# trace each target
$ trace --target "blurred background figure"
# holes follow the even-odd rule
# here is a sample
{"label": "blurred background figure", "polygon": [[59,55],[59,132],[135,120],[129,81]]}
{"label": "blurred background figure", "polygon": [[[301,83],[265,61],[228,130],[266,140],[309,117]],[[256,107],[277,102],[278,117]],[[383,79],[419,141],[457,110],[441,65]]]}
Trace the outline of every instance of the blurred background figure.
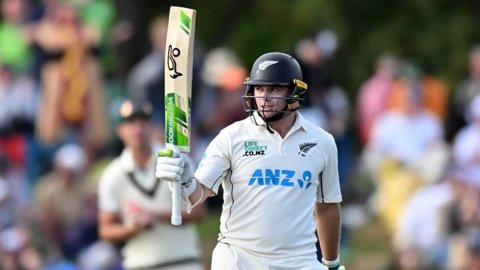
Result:
{"label": "blurred background figure", "polygon": [[396,110],[401,110],[406,107],[409,100],[404,98],[405,92],[405,88],[411,88],[409,80],[413,80],[418,83],[419,93],[422,97],[420,104],[428,111],[438,117],[442,126],[445,126],[448,109],[449,88],[445,82],[439,78],[423,71],[421,67],[413,61],[404,61],[400,67],[402,78],[399,78],[395,83],[392,89],[387,105],[389,109]]}
{"label": "blurred background figure", "polygon": [[465,111],[465,117],[467,124],[459,130],[453,140],[453,165],[457,169],[456,174],[452,177],[455,184],[455,204],[451,214],[452,232],[452,241],[451,249],[458,252],[452,252],[451,263],[452,267],[460,268],[475,269],[479,266],[480,258],[478,237],[480,234],[480,96],[475,96]]}
{"label": "blurred background figure", "polygon": [[447,138],[452,139],[459,130],[467,124],[468,120],[466,117],[465,110],[474,98],[480,95],[480,45],[475,45],[471,50],[468,59],[468,75],[461,82],[452,96],[450,103],[451,111],[447,128],[448,134]]}
{"label": "blurred background figure", "polygon": [[24,34],[24,28],[27,22],[28,8],[28,2],[24,0],[6,0],[1,3],[1,15],[2,20],[0,22],[0,58],[2,63],[9,66],[14,74],[31,75],[32,69],[32,53],[31,48]]}
{"label": "blurred background figure", "polygon": [[165,45],[167,32],[168,20],[168,16],[162,16],[157,18],[151,23],[149,35],[151,47],[151,51],[136,64],[129,73],[127,82],[128,96],[134,100],[145,101],[149,101],[153,106],[153,113],[152,118],[154,122],[163,123],[165,119],[164,118],[164,82]]}
{"label": "blurred background figure", "polygon": [[396,96],[396,105],[387,111],[375,122],[369,143],[364,149],[362,161],[375,185],[375,192],[370,205],[378,215],[388,234],[393,236],[398,228],[405,205],[414,192],[419,188],[429,183],[433,183],[442,177],[445,171],[449,157],[449,151],[444,139],[444,129],[440,118],[429,110],[425,104],[425,89],[422,83],[422,75],[409,65],[401,74],[397,84],[401,84],[403,88],[398,88]]}
{"label": "blurred background figure", "polygon": [[467,125],[460,129],[456,135],[453,142],[453,156],[455,164],[462,172],[462,176],[466,181],[471,183],[480,187],[480,95],[477,95],[470,103],[465,111],[466,113]]}
{"label": "blurred background figure", "polygon": [[8,228],[0,232],[0,269],[15,269],[36,270],[43,269],[44,264],[40,252],[33,245],[34,237],[27,228],[17,225]]}
{"label": "blurred background figure", "polygon": [[80,252],[98,239],[96,229],[97,225],[94,187],[90,186],[85,174],[89,165],[85,151],[77,144],[67,144],[60,147],[55,153],[53,170],[38,181],[35,191],[34,211],[36,220],[43,234],[41,239],[45,249],[44,257],[47,263],[52,263],[63,260],[73,262]]}
{"label": "blurred background figure", "polygon": [[201,250],[196,229],[196,223],[202,219],[205,213],[202,207],[182,216],[183,222],[181,226],[174,226],[170,225],[172,201],[170,188],[155,177],[154,172],[157,153],[161,146],[155,139],[152,127],[151,118],[153,109],[150,103],[143,101],[134,101],[126,99],[122,104],[118,112],[121,120],[117,128],[118,134],[125,146],[121,154],[108,165],[102,175],[99,185],[99,217],[98,230],[103,240],[122,245],[122,264],[125,269],[153,269],[198,270],[202,269]]}
{"label": "blurred background figure", "polygon": [[43,18],[29,29],[28,36],[31,42],[39,46],[45,54],[45,61],[41,68],[41,102],[37,117],[36,128],[36,133],[41,143],[49,145],[57,145],[67,141],[71,141],[83,144],[86,148],[89,154],[105,144],[109,134],[105,97],[102,73],[97,56],[93,53],[98,48],[101,38],[101,33],[99,29],[87,25],[80,20],[77,8],[72,4],[61,1],[52,3]]}
{"label": "blurred background figure", "polygon": [[454,207],[456,201],[455,184],[451,181],[450,176],[443,176],[435,182],[425,184],[420,187],[407,199],[404,209],[400,215],[398,228],[392,237],[392,245],[395,264],[401,269],[462,269],[454,267],[452,268],[447,267],[449,260],[450,236],[451,227],[450,220],[451,209]]}
{"label": "blurred background figure", "polygon": [[[38,108],[38,96],[33,79],[25,75],[16,74],[10,66],[0,63],[0,151],[7,155],[13,169],[24,178],[30,175],[31,168],[29,161],[29,157],[31,149],[30,142],[34,132],[35,115]],[[19,181],[17,184],[24,185],[22,189],[28,197],[31,186],[32,178]]]}
{"label": "blurred background figure", "polygon": [[[194,153],[193,157],[196,162],[200,162],[207,144],[224,126],[244,118],[246,115],[243,106],[239,101],[244,93],[244,89],[243,82],[247,75],[246,69],[233,49],[226,47],[217,47],[207,52],[204,59],[201,71],[201,78],[203,82],[201,86],[201,90],[197,95],[193,94],[195,99],[197,99],[197,114],[196,118],[197,134],[195,142],[197,150]],[[218,196],[211,201],[216,200],[222,196]]]}
{"label": "blurred background figure", "polygon": [[[334,80],[332,74],[332,66],[335,61],[335,54],[338,48],[338,38],[336,33],[328,28],[317,32],[313,37],[302,38],[295,43],[294,54],[296,55],[303,72],[305,81],[308,85],[308,90],[304,106],[298,110],[305,118],[332,134],[336,142],[339,160],[338,167],[340,183],[344,197],[342,214],[349,213],[348,209],[350,204],[348,186],[355,160],[354,145],[355,137],[353,133],[351,122],[351,103],[344,89],[339,86]],[[341,253],[344,261],[348,261],[350,253],[350,231],[352,224],[347,222],[342,222],[342,236],[340,246]],[[321,259],[320,247],[317,256]],[[342,220],[353,220],[344,216]]]}
{"label": "blurred background figure", "polygon": [[398,59],[392,55],[385,54],[378,57],[376,62],[374,74],[367,81],[363,83],[361,89],[359,90],[357,104],[357,125],[359,133],[359,137],[360,143],[364,146],[368,143],[372,130],[373,125],[380,115],[381,115],[387,110],[387,104],[391,94],[391,91],[397,79],[399,64]]}

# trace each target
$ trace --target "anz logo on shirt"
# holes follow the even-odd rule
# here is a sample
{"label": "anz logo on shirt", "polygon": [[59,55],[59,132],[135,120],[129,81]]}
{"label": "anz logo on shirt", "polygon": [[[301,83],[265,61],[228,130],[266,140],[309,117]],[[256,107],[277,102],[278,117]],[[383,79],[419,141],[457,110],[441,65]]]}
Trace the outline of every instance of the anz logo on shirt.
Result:
{"label": "anz logo on shirt", "polygon": [[293,170],[277,169],[256,169],[252,175],[248,183],[249,186],[255,185],[262,186],[279,186],[304,189],[308,189],[312,183],[312,173],[309,171],[305,171],[302,173],[297,174],[297,172]]}

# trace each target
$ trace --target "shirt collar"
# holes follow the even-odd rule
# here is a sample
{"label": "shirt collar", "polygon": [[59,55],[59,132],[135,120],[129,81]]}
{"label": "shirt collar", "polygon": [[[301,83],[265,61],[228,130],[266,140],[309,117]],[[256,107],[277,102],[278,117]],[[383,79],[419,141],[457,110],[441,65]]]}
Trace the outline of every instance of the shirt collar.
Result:
{"label": "shirt collar", "polygon": [[[297,114],[297,116],[293,125],[291,129],[293,130],[302,129],[308,132],[309,130],[308,122],[297,110],[296,112],[292,112]],[[255,111],[251,117],[255,118],[253,120],[254,124],[256,123],[258,127],[266,128],[265,127],[265,123],[264,119],[260,116],[258,111]]]}

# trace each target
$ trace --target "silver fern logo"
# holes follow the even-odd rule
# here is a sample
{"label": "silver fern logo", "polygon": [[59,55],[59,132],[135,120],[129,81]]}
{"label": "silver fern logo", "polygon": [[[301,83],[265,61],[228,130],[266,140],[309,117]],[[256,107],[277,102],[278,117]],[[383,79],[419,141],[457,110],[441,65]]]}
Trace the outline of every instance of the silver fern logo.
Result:
{"label": "silver fern logo", "polygon": [[318,144],[316,143],[303,143],[299,145],[299,149],[300,151],[298,153],[300,156],[305,157],[310,150]]}
{"label": "silver fern logo", "polygon": [[258,68],[257,73],[259,73],[259,71],[263,71],[270,66],[275,64],[279,62],[278,61],[266,60],[268,61],[264,61],[259,64],[259,70]]}

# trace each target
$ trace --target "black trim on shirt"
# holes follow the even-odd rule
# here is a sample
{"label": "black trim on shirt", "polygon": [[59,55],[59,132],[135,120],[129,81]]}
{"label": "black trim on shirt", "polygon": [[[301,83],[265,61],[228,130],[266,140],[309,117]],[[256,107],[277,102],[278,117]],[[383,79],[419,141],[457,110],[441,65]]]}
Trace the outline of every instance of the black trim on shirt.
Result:
{"label": "black trim on shirt", "polygon": [[135,177],[133,172],[128,172],[127,175],[130,181],[139,191],[148,196],[151,198],[153,198],[154,197],[160,183],[160,180],[157,178],[155,178],[155,183],[151,189],[148,189],[144,187],[139,183]]}
{"label": "black trim on shirt", "polygon": [[320,174],[319,179],[320,189],[321,193],[322,203],[326,202],[324,200],[323,182],[323,170]]}
{"label": "black trim on shirt", "polygon": [[228,231],[228,227],[227,225],[228,221],[232,214],[232,208],[234,204],[235,201],[233,195],[233,191],[234,187],[233,183],[231,179],[231,174],[232,176],[231,170],[229,170],[228,177],[228,179],[231,185],[231,190],[230,194],[232,202],[230,206],[229,212],[228,216],[225,221],[225,227]]}

